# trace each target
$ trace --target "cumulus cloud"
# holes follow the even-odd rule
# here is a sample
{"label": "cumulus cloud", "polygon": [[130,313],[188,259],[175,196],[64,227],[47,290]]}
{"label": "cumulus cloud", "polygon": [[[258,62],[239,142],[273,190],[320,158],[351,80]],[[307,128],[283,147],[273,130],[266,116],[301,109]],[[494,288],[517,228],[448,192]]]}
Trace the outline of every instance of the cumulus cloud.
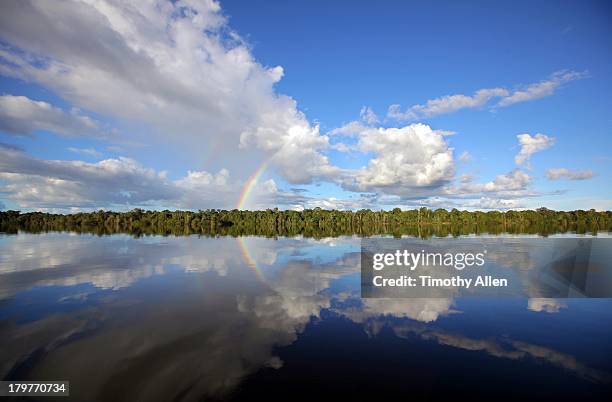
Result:
{"label": "cumulus cloud", "polygon": [[[494,109],[509,106],[513,104],[537,99],[552,95],[565,83],[586,77],[588,73],[566,70],[553,73],[548,79],[528,85],[521,89],[511,91],[502,87],[478,89],[473,95],[457,94],[444,96],[428,100],[423,104],[416,104],[403,110],[400,104],[394,104],[388,107],[387,118],[399,121],[409,121],[432,117],[438,115],[452,113],[464,109],[475,109],[487,107]],[[500,99],[497,103],[491,106],[492,99]]]}
{"label": "cumulus cloud", "polygon": [[363,124],[363,122],[357,121],[352,121],[339,127],[332,130],[328,133],[331,137],[336,136],[355,137],[368,130],[372,128],[367,125]]}
{"label": "cumulus cloud", "polygon": [[[162,207],[195,209],[214,208],[228,208],[236,204],[245,183],[232,178],[226,168],[214,173],[203,171],[188,171],[186,175],[175,180],[170,180],[166,173],[147,168],[131,158],[111,158],[92,163],[80,161],[48,160],[31,157],[18,148],[0,145],[0,192],[7,193],[7,198],[24,208],[61,212],[71,211],[75,208],[94,209],[104,208],[127,209],[138,206],[151,208]],[[274,205],[290,209],[319,208],[348,210],[374,207],[377,197],[366,195],[344,199],[312,197],[299,190],[281,191],[273,179],[268,179],[255,184],[250,193],[248,207],[254,209],[264,209]]]}
{"label": "cumulus cloud", "polygon": [[[357,148],[364,153],[371,153],[373,156],[366,167],[345,173],[340,179],[340,183],[347,189],[357,191],[373,192],[378,191],[390,194],[409,195],[416,195],[426,193],[445,184],[453,178],[454,170],[453,149],[449,147],[443,135],[424,124],[413,124],[398,128],[371,128],[353,124],[350,128],[358,137],[358,143]],[[346,132],[349,128],[340,128],[340,132]]]}
{"label": "cumulus cloud", "polygon": [[[447,209],[456,208],[470,210],[498,210],[521,209],[526,207],[524,198],[541,197],[543,193],[533,190],[532,185],[533,179],[529,174],[519,169],[515,169],[507,173],[498,175],[492,180],[481,182],[475,182],[472,175],[460,175],[457,183],[449,184],[442,187],[436,194],[425,199],[408,200],[406,206],[410,208],[425,206],[431,208],[443,208]],[[548,193],[552,195],[559,193]]]}
{"label": "cumulus cloud", "polygon": [[515,157],[516,164],[521,165],[529,161],[531,156],[535,153],[545,150],[553,146],[556,140],[555,138],[539,133],[532,137],[530,134],[525,133],[517,135],[520,147],[521,147],[519,153]]}
{"label": "cumulus cloud", "polygon": [[282,66],[264,67],[255,60],[248,46],[229,26],[217,1],[140,2],[136,4],[112,1],[89,2],[83,1],[55,2],[9,1],[0,4],[0,37],[11,46],[0,49],[0,73],[6,75],[33,81],[51,89],[74,105],[100,114],[144,123],[154,128],[159,140],[171,134],[172,141],[189,145],[184,152],[213,145],[217,152],[237,152],[239,145],[247,149],[254,146],[271,158],[271,164],[292,183],[307,183],[316,178],[332,174],[335,170],[321,152],[329,146],[327,137],[309,123],[292,98],[275,92],[274,86],[283,76]]}
{"label": "cumulus cloud", "polygon": [[0,131],[8,134],[21,135],[31,135],[34,131],[41,130],[50,131],[59,134],[69,136],[100,135],[101,133],[98,123],[89,117],[82,114],[77,108],[70,111],[65,111],[46,102],[33,100],[23,96],[3,95],[0,98]]}
{"label": "cumulus cloud", "polygon": [[[3,50],[3,73],[34,80],[53,89],[74,103],[107,114],[156,120],[154,113],[161,113],[160,120],[169,116],[166,107],[176,110],[175,106],[208,114],[213,110],[221,112],[220,107],[210,98],[221,93],[220,84],[229,84],[229,77],[220,76],[219,66],[227,67],[227,76],[242,74],[241,85],[250,73],[258,76],[253,79],[278,78],[278,74],[254,64],[246,48],[240,45],[227,49],[216,35],[199,35],[199,31],[208,29],[217,33],[224,23],[217,3],[207,1],[192,7],[182,3],[139,3],[138,7],[116,2],[51,2],[9,1],[2,4],[1,35],[5,40],[23,51],[22,53]],[[201,80],[203,74],[210,74],[211,79]],[[194,68],[198,66],[205,70],[198,73]],[[42,59],[44,63],[33,63],[37,58]]]}
{"label": "cumulus cloud", "polygon": [[135,206],[154,206],[170,204],[181,208],[219,208],[234,203],[243,183],[236,181],[231,181],[227,169],[214,174],[202,171],[189,171],[185,177],[173,181],[168,179],[166,173],[144,167],[132,159],[123,157],[107,159],[94,163],[80,161],[46,160],[31,157],[18,150],[0,148],[0,179],[6,184],[0,185],[0,191],[8,194],[7,198],[15,202],[22,207],[39,209],[80,207],[85,208],[127,208]]}
{"label": "cumulus cloud", "polygon": [[583,171],[576,170],[572,170],[565,168],[552,168],[546,170],[546,175],[549,180],[559,180],[563,179],[568,180],[584,180],[589,179],[595,176],[594,172],[590,170],[581,170]]}
{"label": "cumulus cloud", "polygon": [[105,204],[121,204],[130,203],[135,204],[155,200],[168,200],[176,198],[176,190],[162,175],[150,169],[146,169],[130,158],[108,159],[95,163],[76,161],[44,160],[30,157],[20,152],[0,149],[0,179],[8,183],[0,189],[9,194],[8,198],[18,203],[23,207],[82,206],[101,206]]}
{"label": "cumulus cloud", "polygon": [[260,127],[252,131],[243,132],[240,141],[241,146],[245,147],[252,143],[261,149],[274,152],[270,160],[277,167],[279,172],[292,184],[303,184],[310,183],[314,179],[324,179],[336,175],[341,169],[330,164],[329,158],[320,152],[329,148],[329,137],[319,134],[319,126],[310,126],[301,113],[295,111],[300,117],[301,121],[297,124],[280,127],[276,130],[271,121],[269,126]]}
{"label": "cumulus cloud", "polygon": [[470,194],[474,195],[480,193],[510,194],[525,191],[532,181],[532,178],[526,173],[518,169],[514,169],[514,170],[506,174],[497,175],[494,180],[483,183],[474,183],[470,181],[462,183],[457,186],[447,186],[444,191],[446,195],[455,195]]}
{"label": "cumulus cloud", "polygon": [[[272,171],[292,185],[324,181],[339,185],[345,190],[412,199],[440,195],[466,194],[475,183],[462,183],[457,189],[449,186],[456,172],[453,151],[445,137],[453,132],[434,130],[420,123],[394,128],[374,127],[382,122],[370,106],[362,107],[359,120],[324,134],[300,111],[295,99],[277,92],[275,86],[285,74],[281,66],[265,66],[258,62],[243,39],[231,28],[217,1],[138,2],[134,4],[111,0],[50,2],[8,0],[0,3],[0,74],[44,86],[76,107],[68,110],[24,97],[5,95],[0,102],[0,122],[3,131],[24,136],[41,129],[64,135],[99,134],[101,125],[86,115],[90,112],[126,125],[143,126],[150,146],[178,146],[185,155],[191,153],[202,159],[202,153],[233,157],[203,170],[194,170],[173,181],[165,173],[146,168],[131,158],[106,159],[97,162],[40,160],[16,151],[0,163],[3,191],[21,207],[52,208],[170,204],[177,207],[197,208],[234,206],[246,175],[255,164],[266,160]],[[406,120],[422,118],[469,108],[487,107],[493,100],[522,95],[500,87],[480,89],[471,95],[456,94],[430,100],[402,111],[399,106],[391,106],[388,117]],[[289,191],[282,191],[272,179],[256,185],[253,205],[265,206],[264,201],[292,207],[328,206],[349,209],[373,205],[370,196],[343,199],[325,198],[317,200]],[[347,169],[335,166],[326,154],[330,149],[370,158],[364,167]],[[495,182],[471,188],[491,198],[513,183]],[[559,72],[550,79],[558,83],[552,92],[563,83],[579,78],[578,72]],[[102,156],[96,149],[71,147],[69,151],[98,158]],[[138,134],[123,133],[125,142]],[[466,152],[458,158],[465,161],[470,156]],[[534,152],[527,151],[524,161]]]}
{"label": "cumulus cloud", "polygon": [[485,183],[482,187],[482,192],[498,192],[509,191],[524,190],[531,181],[531,177],[526,173],[518,169],[516,169],[509,173],[504,175],[498,175],[493,181]]}
{"label": "cumulus cloud", "polygon": [[[422,125],[414,125],[405,130],[391,129],[369,129],[368,133],[359,134],[357,147],[363,151],[372,150],[376,162],[361,169],[345,170],[330,179],[349,190],[359,190],[363,193],[342,198],[311,195],[299,189],[281,190],[274,179],[262,180],[253,187],[246,207],[253,209],[264,209],[274,205],[284,209],[320,208],[345,210],[374,209],[384,206],[463,208],[470,209],[510,209],[524,207],[520,197],[532,197],[540,194],[529,189],[532,179],[527,173],[517,169],[484,183],[476,183],[471,176],[461,176],[459,184],[449,184],[455,179],[452,172],[443,170],[453,168],[452,151],[443,140],[443,136]],[[228,169],[221,169],[216,173],[204,171],[189,171],[183,176],[170,181],[166,172],[147,168],[131,158],[109,158],[93,163],[75,160],[47,160],[31,157],[18,147],[0,146],[0,191],[20,207],[59,212],[71,211],[75,208],[84,209],[112,208],[126,210],[134,207],[203,209],[208,208],[229,208],[236,205],[245,182],[232,178]],[[389,157],[397,146],[399,154],[394,159]],[[412,168],[404,172],[401,167],[411,164]],[[377,151],[373,144],[386,151]],[[436,164],[438,159],[443,160],[441,165]]]}

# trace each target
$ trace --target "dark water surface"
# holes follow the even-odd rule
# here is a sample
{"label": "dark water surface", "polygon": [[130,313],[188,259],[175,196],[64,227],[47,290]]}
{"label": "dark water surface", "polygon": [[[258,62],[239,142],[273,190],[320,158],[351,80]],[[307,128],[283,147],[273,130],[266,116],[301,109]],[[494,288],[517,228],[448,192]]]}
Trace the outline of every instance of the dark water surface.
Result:
{"label": "dark water surface", "polygon": [[400,400],[607,400],[612,393],[612,299],[360,299],[360,238],[352,237],[323,239],[279,238],[130,237],[126,235],[100,236],[55,233],[38,235],[0,235],[0,373],[3,380],[70,380],[71,401],[253,400],[257,397],[268,400]]}

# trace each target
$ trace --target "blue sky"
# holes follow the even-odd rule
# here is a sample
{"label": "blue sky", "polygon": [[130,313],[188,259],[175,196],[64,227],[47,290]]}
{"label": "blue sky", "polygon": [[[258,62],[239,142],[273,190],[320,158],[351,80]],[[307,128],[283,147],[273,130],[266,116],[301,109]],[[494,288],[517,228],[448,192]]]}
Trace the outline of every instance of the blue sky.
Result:
{"label": "blue sky", "polygon": [[[87,2],[49,3],[8,1],[0,5],[0,205],[7,209],[66,211],[98,209],[163,208],[339,208],[343,209],[437,207],[467,209],[549,208],[560,209],[612,209],[611,171],[612,91],[611,25],[612,7],[608,2],[466,2],[240,2],[160,2],[156,5],[137,2],[131,7],[110,1],[91,5]],[[267,167],[251,187],[249,179],[264,162]]]}

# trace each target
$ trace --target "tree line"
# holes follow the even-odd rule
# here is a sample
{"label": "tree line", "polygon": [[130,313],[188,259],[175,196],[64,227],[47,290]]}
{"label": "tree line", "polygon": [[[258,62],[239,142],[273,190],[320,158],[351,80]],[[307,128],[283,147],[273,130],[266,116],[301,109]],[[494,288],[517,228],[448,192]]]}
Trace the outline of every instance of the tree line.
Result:
{"label": "tree line", "polygon": [[351,211],[327,210],[317,208],[300,211],[271,209],[256,211],[211,209],[196,211],[146,211],[138,208],[127,212],[100,211],[87,213],[63,214],[53,214],[38,212],[0,211],[0,231],[5,233],[63,231],[101,234],[128,233],[136,236],[157,234],[166,235],[185,235],[196,234],[212,236],[225,235],[235,236],[250,235],[269,236],[293,236],[300,235],[317,238],[344,235],[410,235],[422,237],[489,233],[493,234],[510,233],[540,234],[545,235],[564,232],[593,233],[612,230],[612,211],[598,212],[594,210],[558,211],[541,208],[536,210],[475,212],[424,208],[409,210],[394,209],[389,211],[374,211],[367,209]]}

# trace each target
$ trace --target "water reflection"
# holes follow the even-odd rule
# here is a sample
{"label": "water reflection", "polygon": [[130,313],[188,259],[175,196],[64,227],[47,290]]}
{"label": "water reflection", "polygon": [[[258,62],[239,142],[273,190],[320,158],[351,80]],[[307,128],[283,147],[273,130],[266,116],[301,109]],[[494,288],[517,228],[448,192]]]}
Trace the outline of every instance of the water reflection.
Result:
{"label": "water reflection", "polygon": [[550,298],[529,298],[528,301],[528,309],[537,312],[557,313],[563,308],[567,308],[567,304],[563,300]]}
{"label": "water reflection", "polygon": [[[59,234],[0,236],[0,338],[4,346],[0,351],[0,372],[3,379],[70,379],[73,400],[189,400],[239,398],[274,376],[295,372],[296,365],[310,363],[325,372],[313,349],[302,345],[311,340],[316,345],[331,344],[340,349],[356,328],[368,337],[351,351],[366,365],[370,354],[390,332],[397,341],[383,343],[384,353],[411,349],[437,350],[447,357],[432,357],[441,390],[447,385],[444,359],[459,360],[458,351],[470,352],[470,358],[484,354],[501,362],[513,362],[514,383],[522,385],[527,396],[533,370],[545,371],[548,378],[560,381],[567,395],[588,390],[587,399],[610,391],[612,315],[611,303],[605,299],[580,301],[534,298],[527,300],[463,302],[451,299],[359,299],[359,238],[348,237],[324,239],[282,238],[276,240],[256,237],[241,238],[149,237],[137,239],[121,235],[105,237]],[[419,359],[403,359],[393,363],[399,371],[419,371],[424,363]],[[369,367],[365,378],[354,378],[355,382],[376,380],[378,367]],[[476,376],[485,363],[463,362]],[[333,330],[319,340],[316,333],[329,326]],[[326,390],[333,386],[334,378],[327,378]],[[341,369],[353,370],[349,359]],[[418,388],[422,385],[415,379],[409,386]],[[289,380],[299,383],[299,375],[292,375]],[[325,355],[324,364],[331,364],[331,356]],[[500,368],[502,363],[488,363],[493,368]],[[589,339],[588,349],[580,340]]]}

